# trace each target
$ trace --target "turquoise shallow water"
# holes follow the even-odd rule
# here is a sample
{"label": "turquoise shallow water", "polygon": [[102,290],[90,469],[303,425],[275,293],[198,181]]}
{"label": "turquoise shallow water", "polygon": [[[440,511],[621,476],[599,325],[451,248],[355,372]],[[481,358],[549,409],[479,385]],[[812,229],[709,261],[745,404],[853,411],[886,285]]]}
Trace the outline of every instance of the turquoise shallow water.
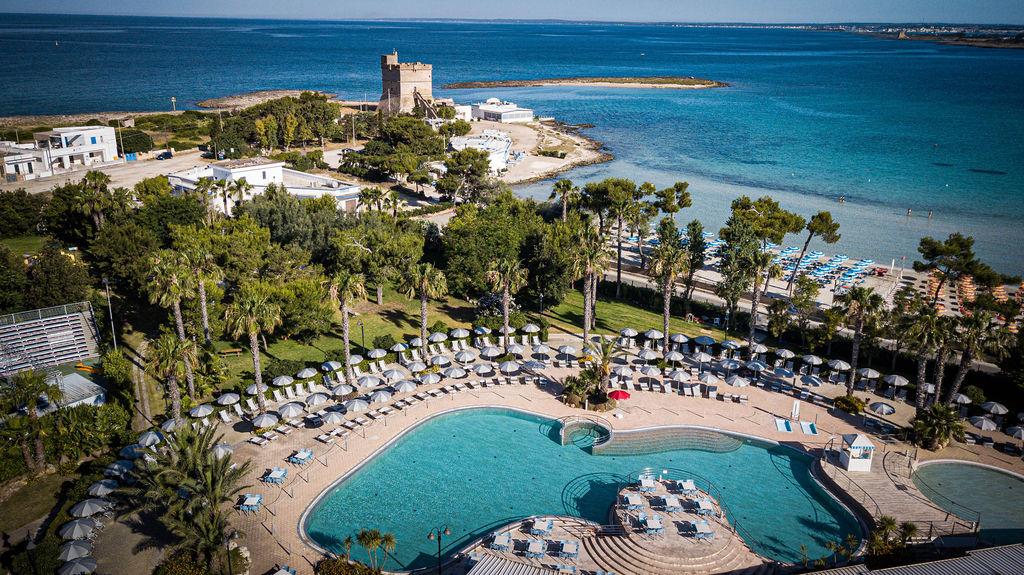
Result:
{"label": "turquoise shallow water", "polygon": [[341,539],[363,528],[378,528],[394,533],[398,543],[392,568],[412,569],[435,564],[436,543],[425,539],[430,528],[448,526],[453,536],[445,541],[445,554],[453,553],[473,539],[513,520],[539,514],[573,515],[605,524],[617,491],[628,475],[646,468],[684,470],[712,481],[754,550],[767,557],[791,561],[800,560],[800,545],[807,545],[810,557],[827,556],[826,543],[860,532],[856,520],[825,493],[808,474],[809,459],[786,448],[744,442],[740,448],[726,454],[684,449],[637,456],[594,456],[576,446],[560,446],[553,420],[507,410],[477,409],[446,414],[422,424],[365,465],[324,497],[309,515],[303,529],[318,545],[339,551]]}
{"label": "turquoise shallow water", "polygon": [[943,509],[969,519],[972,511],[980,513],[981,539],[993,544],[1024,543],[1024,479],[980,466],[954,463],[936,463],[920,467],[912,478],[918,489]]}

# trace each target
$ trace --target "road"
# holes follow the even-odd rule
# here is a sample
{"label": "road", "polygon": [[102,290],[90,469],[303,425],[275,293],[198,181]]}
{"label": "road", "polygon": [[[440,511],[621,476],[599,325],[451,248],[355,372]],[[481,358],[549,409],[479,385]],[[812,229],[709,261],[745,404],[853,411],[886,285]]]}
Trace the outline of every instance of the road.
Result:
{"label": "road", "polygon": [[[208,162],[201,158],[201,154],[197,149],[178,153],[172,158],[165,160],[150,159],[105,166],[96,169],[110,175],[112,187],[124,187],[131,188],[136,183],[147,178],[184,170]],[[23,188],[30,193],[41,193],[66,183],[79,181],[87,171],[83,169],[50,177],[14,183],[0,183],[0,190],[11,190]]]}

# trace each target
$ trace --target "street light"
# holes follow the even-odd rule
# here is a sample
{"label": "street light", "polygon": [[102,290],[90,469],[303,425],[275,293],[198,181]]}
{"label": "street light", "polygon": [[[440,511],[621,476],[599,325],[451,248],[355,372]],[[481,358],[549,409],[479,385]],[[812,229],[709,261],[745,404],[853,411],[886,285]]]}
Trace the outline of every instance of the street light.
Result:
{"label": "street light", "polygon": [[361,332],[361,345],[364,352],[366,351],[365,338],[365,334],[364,323],[360,318],[357,322]]}
{"label": "street light", "polygon": [[107,304],[108,306],[108,314],[111,326],[111,335],[115,352],[117,349],[117,338],[111,303],[108,277],[103,277],[102,282],[105,287]]}
{"label": "street light", "polygon": [[448,536],[452,533],[446,525],[444,528],[435,528],[428,533],[427,539],[432,541],[436,537],[438,545],[437,558],[437,574],[441,575],[442,571],[441,555],[442,549],[442,540],[443,536]]}

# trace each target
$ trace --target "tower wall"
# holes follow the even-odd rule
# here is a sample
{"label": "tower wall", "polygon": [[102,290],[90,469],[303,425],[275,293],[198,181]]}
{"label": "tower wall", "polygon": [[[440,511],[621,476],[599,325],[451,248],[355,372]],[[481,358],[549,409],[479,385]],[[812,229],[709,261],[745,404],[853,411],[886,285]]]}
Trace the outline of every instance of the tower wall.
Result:
{"label": "tower wall", "polygon": [[417,92],[428,101],[432,100],[432,65],[418,62],[406,63],[398,63],[398,53],[381,55],[382,92],[379,103],[379,109],[387,113],[411,113],[416,105],[413,93]]}

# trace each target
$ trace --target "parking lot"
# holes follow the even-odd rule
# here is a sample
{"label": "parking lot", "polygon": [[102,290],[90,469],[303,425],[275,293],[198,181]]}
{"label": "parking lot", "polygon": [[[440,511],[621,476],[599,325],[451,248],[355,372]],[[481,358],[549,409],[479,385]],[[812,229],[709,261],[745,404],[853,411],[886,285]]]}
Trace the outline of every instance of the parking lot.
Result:
{"label": "parking lot", "polygon": [[[197,165],[208,163],[197,149],[178,153],[172,158],[165,160],[157,160],[153,158],[95,168],[111,176],[111,186],[131,188],[136,183],[147,178],[184,170]],[[79,181],[88,170],[83,169],[72,172],[56,175],[51,177],[12,183],[0,183],[0,190],[12,190],[24,187],[29,193],[40,193],[71,181]]]}

